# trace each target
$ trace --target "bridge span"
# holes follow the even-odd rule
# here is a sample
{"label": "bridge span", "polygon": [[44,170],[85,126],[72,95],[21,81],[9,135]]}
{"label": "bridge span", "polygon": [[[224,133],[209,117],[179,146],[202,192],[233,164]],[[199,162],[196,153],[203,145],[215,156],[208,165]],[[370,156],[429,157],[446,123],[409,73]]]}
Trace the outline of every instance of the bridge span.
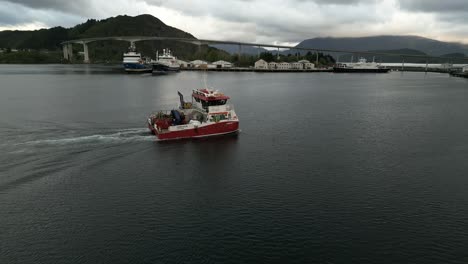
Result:
{"label": "bridge span", "polygon": [[163,37],[153,36],[113,36],[109,37],[100,37],[77,39],[62,42],[64,59],[71,61],[73,60],[72,44],[79,44],[83,45],[84,63],[90,63],[88,43],[99,41],[113,40],[122,41],[126,41],[130,43],[130,46],[135,46],[135,43],[141,41],[176,41],[194,44],[199,46],[204,45],[223,44],[234,45],[238,45],[238,53],[240,57],[242,46],[248,46],[262,48],[273,48],[277,49],[279,54],[280,49],[286,49],[298,51],[309,51],[317,53],[316,59],[318,64],[318,52],[340,53],[358,55],[368,55],[389,56],[400,57],[404,66],[404,58],[418,58],[426,60],[426,69],[429,59],[443,59],[448,61],[459,60],[468,61],[468,58],[456,57],[444,57],[438,56],[418,55],[402,54],[381,52],[377,52],[345,50],[340,50],[316,48],[295,47],[293,46],[268,44],[255,43],[232,41],[218,40],[185,38]]}

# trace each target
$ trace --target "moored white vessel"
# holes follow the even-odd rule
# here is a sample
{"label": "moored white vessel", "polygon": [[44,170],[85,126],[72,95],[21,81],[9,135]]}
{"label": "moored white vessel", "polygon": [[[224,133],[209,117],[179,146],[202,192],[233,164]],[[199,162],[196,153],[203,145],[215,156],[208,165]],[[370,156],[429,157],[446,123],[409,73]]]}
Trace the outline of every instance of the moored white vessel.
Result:
{"label": "moored white vessel", "polygon": [[367,62],[365,58],[360,58],[358,62],[356,63],[337,63],[333,68],[334,72],[339,72],[337,73],[346,72],[350,73],[355,72],[362,72],[382,73],[386,73],[391,70],[390,69],[375,62]]}
{"label": "moored white vessel", "polygon": [[132,44],[130,47],[128,52],[123,54],[123,64],[125,71],[131,73],[131,72],[142,73],[152,72],[152,68],[141,55],[140,53],[136,52],[136,47]]}
{"label": "moored white vessel", "polygon": [[160,111],[151,115],[148,119],[148,127],[152,133],[156,135],[159,140],[166,140],[188,138],[196,138],[221,135],[237,133],[239,130],[239,120],[232,105],[227,104],[229,97],[219,92],[208,89],[197,89],[192,91],[192,102],[185,102],[181,93],[179,91],[180,101],[180,105],[179,109],[175,109],[168,111]]}
{"label": "moored white vessel", "polygon": [[176,57],[171,53],[170,49],[163,49],[163,52],[161,56],[157,50],[156,55],[156,60],[152,62],[153,72],[172,72],[179,71],[180,69],[180,65],[178,62]]}

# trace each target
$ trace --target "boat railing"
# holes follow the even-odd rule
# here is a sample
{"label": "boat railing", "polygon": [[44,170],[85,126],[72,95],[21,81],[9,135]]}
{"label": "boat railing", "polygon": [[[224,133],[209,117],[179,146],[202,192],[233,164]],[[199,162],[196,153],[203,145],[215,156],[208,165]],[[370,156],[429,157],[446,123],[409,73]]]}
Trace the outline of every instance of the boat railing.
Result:
{"label": "boat railing", "polygon": [[[179,111],[184,110],[179,108],[173,108],[175,109],[167,110],[159,110],[151,113],[150,116],[170,115],[171,115],[171,111],[175,110]],[[204,109],[200,109],[196,107],[191,107],[193,108],[189,108],[189,109],[200,113],[205,115],[207,114],[205,110]],[[187,110],[187,109],[183,109],[185,110]]]}
{"label": "boat railing", "polygon": [[234,106],[231,104],[226,104],[225,107],[226,105],[226,110],[229,111],[234,110]]}
{"label": "boat railing", "polygon": [[160,111],[153,112],[149,115],[151,116],[155,116],[158,117],[163,115],[167,115],[167,116],[171,115],[171,111],[173,110],[158,110]]}
{"label": "boat railing", "polygon": [[216,112],[229,111],[234,110],[234,109],[233,105],[229,104],[224,104],[226,105],[219,105],[209,106],[209,112]]}

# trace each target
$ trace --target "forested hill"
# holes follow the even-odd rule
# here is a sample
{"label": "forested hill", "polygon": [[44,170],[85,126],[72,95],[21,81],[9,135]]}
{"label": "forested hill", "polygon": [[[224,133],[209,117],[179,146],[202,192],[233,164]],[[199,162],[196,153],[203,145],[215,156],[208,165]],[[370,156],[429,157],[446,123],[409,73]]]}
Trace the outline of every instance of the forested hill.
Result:
{"label": "forested hill", "polygon": [[[13,49],[24,50],[46,50],[58,53],[61,48],[60,43],[67,40],[93,37],[116,36],[155,36],[168,37],[195,38],[193,35],[173,27],[167,25],[157,18],[150,15],[141,15],[133,17],[124,15],[101,20],[97,20],[91,19],[82,24],[69,28],[57,27],[32,31],[0,31],[0,48],[7,50]],[[154,57],[154,52],[168,47],[172,49],[175,55],[182,58],[191,59],[199,50],[197,46],[188,43],[161,41],[143,41],[137,43],[137,49],[145,56],[150,56]],[[101,41],[88,44],[92,61],[121,61],[122,53],[128,49],[129,43],[121,41]],[[220,52],[216,49],[203,46],[201,51],[205,53],[210,52],[217,52],[225,55],[225,52]],[[76,53],[83,48],[76,44],[74,48]]]}
{"label": "forested hill", "polygon": [[168,26],[157,18],[150,15],[141,15],[136,17],[126,16],[121,16],[113,17],[99,21],[94,19],[90,19],[84,23],[71,28],[56,27],[48,29],[44,29],[32,31],[0,31],[0,47],[4,48],[27,49],[47,49],[51,50],[60,48],[60,43],[67,40],[82,38],[110,36],[128,36],[132,35],[145,36],[159,36],[172,37],[195,38],[193,35],[173,27]]}

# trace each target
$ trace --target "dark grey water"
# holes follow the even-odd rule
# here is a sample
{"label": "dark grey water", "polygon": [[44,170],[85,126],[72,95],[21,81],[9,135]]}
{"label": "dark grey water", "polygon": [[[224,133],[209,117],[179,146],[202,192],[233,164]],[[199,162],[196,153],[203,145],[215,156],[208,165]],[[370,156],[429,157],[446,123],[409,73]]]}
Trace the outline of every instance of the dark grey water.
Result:
{"label": "dark grey water", "polygon": [[185,93],[202,86],[201,73],[187,72],[166,76],[112,74],[108,67],[52,66],[0,66],[0,263],[368,263],[468,263],[468,81],[441,74],[408,73],[370,74],[310,74],[208,73],[208,84],[232,96],[241,124],[242,133],[237,137],[224,137],[201,140],[158,143],[146,132],[145,119],[152,110],[171,108],[177,104],[177,89]]}

